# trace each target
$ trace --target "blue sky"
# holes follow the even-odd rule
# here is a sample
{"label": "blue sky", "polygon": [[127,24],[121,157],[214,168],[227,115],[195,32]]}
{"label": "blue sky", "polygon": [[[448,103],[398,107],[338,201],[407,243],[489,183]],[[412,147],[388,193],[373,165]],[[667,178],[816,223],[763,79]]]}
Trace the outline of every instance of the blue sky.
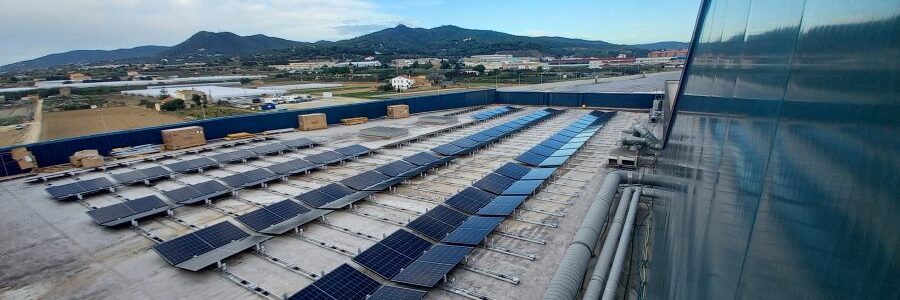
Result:
{"label": "blue sky", "polygon": [[444,25],[454,25],[466,28],[494,30],[518,35],[541,36],[557,36],[598,40],[623,44],[631,44],[673,40],[686,41],[690,39],[700,0],[593,0],[547,1],[447,0],[145,0],[31,0],[27,1],[5,1],[0,12],[0,27],[13,29],[0,31],[0,66],[49,54],[82,49],[115,49],[149,45],[171,46],[183,41],[198,31],[227,31],[242,35],[260,34],[300,41],[337,40],[355,37],[402,23],[414,27],[434,27]]}

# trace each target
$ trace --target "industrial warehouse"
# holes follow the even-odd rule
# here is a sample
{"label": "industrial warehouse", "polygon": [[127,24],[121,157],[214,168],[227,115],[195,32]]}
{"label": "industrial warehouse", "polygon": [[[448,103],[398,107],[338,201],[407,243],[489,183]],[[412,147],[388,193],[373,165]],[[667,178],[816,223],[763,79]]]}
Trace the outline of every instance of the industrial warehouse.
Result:
{"label": "industrial warehouse", "polygon": [[0,230],[0,297],[14,299],[548,299],[898,299],[900,164],[897,89],[899,3],[886,1],[788,1],[770,5],[755,1],[703,0],[682,74],[635,75],[616,82],[585,83],[568,90],[554,83],[512,88],[484,88],[313,108],[206,119],[21,145],[0,150],[2,166]]}

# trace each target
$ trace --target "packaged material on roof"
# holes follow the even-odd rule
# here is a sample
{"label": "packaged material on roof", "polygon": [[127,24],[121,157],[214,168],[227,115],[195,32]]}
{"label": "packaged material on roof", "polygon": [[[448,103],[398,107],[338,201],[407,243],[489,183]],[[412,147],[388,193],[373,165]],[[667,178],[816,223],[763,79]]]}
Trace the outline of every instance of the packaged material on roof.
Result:
{"label": "packaged material on roof", "polygon": [[314,114],[307,114],[298,116],[299,124],[299,128],[301,131],[305,131],[323,129],[327,128],[326,114],[320,113],[316,113]]}
{"label": "packaged material on roof", "polygon": [[205,134],[203,127],[197,126],[189,126],[191,127],[186,127],[163,130],[161,131],[165,150],[175,150],[198,146],[206,144]]}
{"label": "packaged material on roof", "polygon": [[409,117],[409,106],[407,105],[391,105],[387,107],[387,117],[391,119],[394,119],[405,118]]}
{"label": "packaged material on roof", "polygon": [[68,157],[70,158],[70,163],[74,166],[78,167],[82,167],[82,160],[86,158],[93,157],[98,157],[100,156],[97,150],[83,150],[81,151],[75,152],[72,156]]}

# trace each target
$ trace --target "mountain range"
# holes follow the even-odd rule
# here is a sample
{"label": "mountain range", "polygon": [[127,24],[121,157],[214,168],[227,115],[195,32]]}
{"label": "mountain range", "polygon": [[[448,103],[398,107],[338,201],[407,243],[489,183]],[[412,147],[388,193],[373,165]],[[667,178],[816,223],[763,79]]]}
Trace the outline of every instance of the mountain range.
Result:
{"label": "mountain range", "polygon": [[300,58],[350,58],[378,53],[385,57],[412,56],[462,57],[471,55],[529,51],[555,56],[603,56],[621,53],[640,55],[654,49],[682,49],[687,47],[687,43],[677,42],[665,42],[637,45],[619,45],[606,42],[558,37],[527,37],[487,30],[474,30],[451,26],[442,26],[429,29],[408,27],[403,24],[350,39],[333,42],[323,41],[312,43],[294,41],[262,35],[241,36],[228,32],[217,33],[202,31],[195,34],[183,42],[173,46],[142,46],[133,48],[112,50],[78,50],[49,55],[0,67],[0,72],[17,72],[36,69],[45,69],[71,65],[87,65],[105,63],[158,63],[163,59],[194,62],[221,62],[236,57],[246,60],[255,60],[262,64],[277,63]]}

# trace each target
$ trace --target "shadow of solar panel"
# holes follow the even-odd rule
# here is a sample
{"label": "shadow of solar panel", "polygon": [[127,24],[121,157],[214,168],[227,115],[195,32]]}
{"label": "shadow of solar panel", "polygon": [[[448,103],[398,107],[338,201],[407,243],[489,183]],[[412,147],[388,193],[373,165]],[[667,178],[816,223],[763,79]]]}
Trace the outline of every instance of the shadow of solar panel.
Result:
{"label": "shadow of solar panel", "polygon": [[366,190],[376,190],[385,188],[387,187],[381,187],[376,189],[380,184],[385,182],[392,178],[389,177],[374,171],[368,171],[363,173],[350,177],[344,179],[339,182],[355,190],[361,191]]}
{"label": "shadow of solar panel", "polygon": [[227,221],[224,221],[203,229],[194,232],[194,234],[215,248],[217,248],[249,236],[250,235],[241,230],[233,224]]}
{"label": "shadow of solar panel", "polygon": [[508,216],[520,205],[524,202],[527,196],[497,196],[489,203],[480,209],[477,213],[477,215],[490,216]]}
{"label": "shadow of solar panel", "polygon": [[407,226],[408,227],[420,233],[436,240],[439,240],[454,229],[466,219],[465,215],[449,208],[439,205],[436,207],[410,222]]}
{"label": "shadow of solar panel", "polygon": [[538,144],[549,148],[558,149],[564,146],[566,144],[565,143],[553,140],[549,140],[549,139]]}
{"label": "shadow of solar panel", "polygon": [[499,217],[487,217],[473,216],[468,218],[465,222],[445,237],[442,242],[450,244],[467,245],[475,246],[479,244],[502,222],[503,218]]}
{"label": "shadow of solar panel", "polygon": [[490,201],[495,195],[475,188],[469,187],[446,200],[444,203],[452,207],[459,209],[468,213],[473,214]]}
{"label": "shadow of solar panel", "polygon": [[428,287],[433,287],[463,259],[474,248],[449,245],[436,245],[391,279],[392,281],[414,285]]}
{"label": "shadow of solar panel", "polygon": [[159,244],[154,246],[154,250],[160,254],[163,258],[173,265],[177,265],[188,260],[213,250],[214,248],[192,233],[190,233],[179,237]]}
{"label": "shadow of solar panel", "polygon": [[383,277],[390,279],[402,269],[432,246],[432,243],[418,237],[404,230],[398,230],[372,247],[353,258],[353,260]]}
{"label": "shadow of solar panel", "polygon": [[454,156],[464,151],[464,149],[458,146],[448,143],[449,144],[444,144],[431,149],[433,151],[439,154],[446,156]]}
{"label": "shadow of solar panel", "polygon": [[436,165],[440,158],[430,153],[426,152],[421,152],[416,154],[403,158],[403,160],[418,166],[432,166]]}
{"label": "shadow of solar panel", "polygon": [[480,180],[473,184],[473,186],[488,192],[495,194],[500,194],[516,180],[496,173],[491,173],[486,176]]}
{"label": "shadow of solar panel", "polygon": [[271,165],[266,168],[276,174],[283,175],[292,175],[306,171],[314,168],[319,166],[305,160],[301,158],[297,158],[292,160]]}
{"label": "shadow of solar panel", "polygon": [[290,148],[297,148],[308,147],[316,144],[315,142],[310,139],[306,138],[299,138],[290,140],[280,142]]}
{"label": "shadow of solar panel", "polygon": [[519,180],[514,183],[501,194],[503,195],[530,195],[545,181],[541,180]]}
{"label": "shadow of solar panel", "polygon": [[289,298],[289,300],[311,300],[334,299],[359,300],[365,300],[367,296],[373,294],[381,285],[375,280],[369,277],[346,264],[345,263]]}
{"label": "shadow of solar panel", "polygon": [[554,168],[534,168],[522,177],[517,179],[526,180],[545,180],[552,176],[552,174],[558,169]]}
{"label": "shadow of solar panel", "polygon": [[324,165],[330,164],[334,163],[339,162],[345,159],[345,156],[337,152],[331,151],[326,151],[305,157],[305,160],[315,164]]}
{"label": "shadow of solar panel", "polygon": [[533,147],[527,152],[531,152],[542,156],[550,156],[558,149],[551,148],[541,145],[537,145]]}
{"label": "shadow of solar panel", "polygon": [[354,157],[363,155],[368,153],[372,150],[359,144],[356,144],[344,147],[334,150],[346,157]]}
{"label": "shadow of solar panel", "polygon": [[519,179],[523,176],[527,174],[531,169],[531,168],[518,164],[514,163],[507,163],[496,170],[494,173],[500,174],[507,177],[514,179]]}
{"label": "shadow of solar panel", "polygon": [[545,157],[532,152],[526,152],[516,158],[517,161],[534,166],[537,166],[547,158]]}
{"label": "shadow of solar panel", "polygon": [[374,170],[375,171],[390,177],[410,177],[416,175],[414,172],[418,167],[405,161],[398,160],[379,167]]}
{"label": "shadow of solar panel", "polygon": [[392,286],[383,285],[366,300],[417,300],[422,299],[426,295],[426,291]]}

